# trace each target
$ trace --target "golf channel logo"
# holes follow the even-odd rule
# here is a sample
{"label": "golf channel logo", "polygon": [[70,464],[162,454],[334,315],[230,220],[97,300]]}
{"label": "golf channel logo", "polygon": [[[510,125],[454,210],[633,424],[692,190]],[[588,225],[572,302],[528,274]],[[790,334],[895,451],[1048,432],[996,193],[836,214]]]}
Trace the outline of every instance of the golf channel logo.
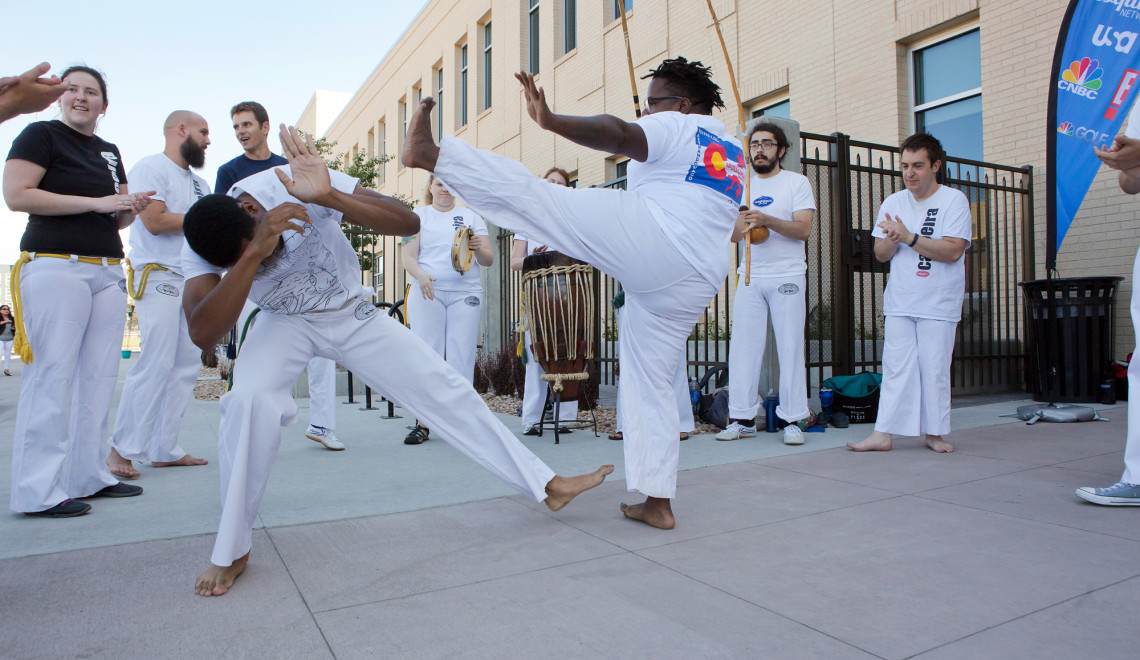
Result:
{"label": "golf channel logo", "polygon": [[1086,58],[1072,62],[1068,69],[1064,70],[1058,83],[1059,89],[1084,97],[1091,100],[1096,99],[1097,93],[1103,83],[1101,79],[1104,70],[1099,67],[1099,60]]}
{"label": "golf channel logo", "polygon": [[1058,127],[1058,132],[1068,136],[1073,136],[1075,132],[1075,128],[1071,122],[1066,121],[1061,123]]}

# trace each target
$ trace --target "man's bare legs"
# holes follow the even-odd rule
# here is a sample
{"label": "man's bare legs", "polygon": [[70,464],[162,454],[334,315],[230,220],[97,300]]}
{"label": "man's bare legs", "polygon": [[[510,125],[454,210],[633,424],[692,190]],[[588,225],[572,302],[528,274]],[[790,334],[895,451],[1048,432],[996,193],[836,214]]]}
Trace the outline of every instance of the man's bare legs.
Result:
{"label": "man's bare legs", "polygon": [[544,500],[550,510],[557,511],[561,509],[575,497],[583,492],[599,485],[604,481],[605,477],[613,472],[615,466],[606,464],[594,472],[572,477],[561,477],[556,475],[545,487],[548,497]]}
{"label": "man's bare legs", "polygon": [[133,462],[121,456],[113,446],[105,462],[111,474],[121,478],[130,479],[138,478],[141,474],[138,470],[133,467]]}
{"label": "man's bare legs", "polygon": [[926,433],[925,440],[927,447],[938,453],[949,453],[954,451],[954,447],[939,436],[928,434]]}
{"label": "man's bare legs", "polygon": [[654,527],[667,530],[672,529],[675,525],[675,520],[671,508],[670,500],[666,498],[647,497],[646,501],[640,504],[631,505],[622,503],[620,509],[627,518],[643,522]]}
{"label": "man's bare legs", "polygon": [[[892,447],[892,434],[874,431],[867,438],[857,443],[847,443],[848,448],[857,452],[872,451],[890,451]],[[938,453],[949,453],[954,451],[954,447],[939,436],[926,434],[925,443],[927,447]]]}
{"label": "man's bare legs", "polygon": [[430,113],[435,104],[433,97],[424,97],[421,101],[419,106],[412,114],[407,128],[401,160],[405,166],[422,169],[430,172],[434,172],[440,150],[432,137],[431,128]]}
{"label": "man's bare legs", "polygon": [[204,572],[197,577],[195,591],[199,596],[217,596],[224,595],[233,584],[237,577],[245,570],[249,557],[249,551],[247,553],[233,562],[230,566],[224,567],[212,565]]}
{"label": "man's bare legs", "polygon": [[164,462],[152,462],[151,465],[156,468],[182,466],[199,466],[208,464],[207,460],[194,457],[188,454],[187,454],[176,461]]}

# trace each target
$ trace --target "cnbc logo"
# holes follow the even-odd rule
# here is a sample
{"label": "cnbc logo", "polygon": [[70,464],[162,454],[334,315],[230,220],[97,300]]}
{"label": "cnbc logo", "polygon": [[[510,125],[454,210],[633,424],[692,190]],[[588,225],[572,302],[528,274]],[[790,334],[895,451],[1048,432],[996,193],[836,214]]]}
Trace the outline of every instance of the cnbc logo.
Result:
{"label": "cnbc logo", "polygon": [[1062,123],[1058,127],[1058,132],[1068,136],[1074,136],[1075,131],[1074,127],[1072,123],[1067,121]]}
{"label": "cnbc logo", "polygon": [[1096,99],[1098,91],[1102,85],[1101,77],[1104,69],[1099,68],[1099,60],[1086,58],[1072,62],[1069,68],[1063,71],[1058,85],[1059,89],[1090,99]]}

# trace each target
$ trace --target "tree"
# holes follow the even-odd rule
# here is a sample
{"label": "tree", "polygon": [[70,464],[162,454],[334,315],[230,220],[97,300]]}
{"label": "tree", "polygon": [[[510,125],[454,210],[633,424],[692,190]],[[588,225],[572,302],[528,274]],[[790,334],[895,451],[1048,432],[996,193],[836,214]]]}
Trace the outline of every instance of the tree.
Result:
{"label": "tree", "polygon": [[[331,170],[339,171],[357,179],[362,187],[373,189],[380,176],[381,168],[394,157],[388,153],[369,158],[365,153],[358,151],[349,159],[347,153],[342,152],[338,154],[334,150],[338,142],[322,137],[314,140],[314,145]],[[363,271],[371,271],[374,265],[375,249],[377,235],[374,231],[341,222],[341,228],[358,256],[360,266]],[[415,208],[415,201],[400,193],[391,196],[411,208]],[[303,138],[311,137],[299,131]],[[345,161],[349,163],[346,168]]]}

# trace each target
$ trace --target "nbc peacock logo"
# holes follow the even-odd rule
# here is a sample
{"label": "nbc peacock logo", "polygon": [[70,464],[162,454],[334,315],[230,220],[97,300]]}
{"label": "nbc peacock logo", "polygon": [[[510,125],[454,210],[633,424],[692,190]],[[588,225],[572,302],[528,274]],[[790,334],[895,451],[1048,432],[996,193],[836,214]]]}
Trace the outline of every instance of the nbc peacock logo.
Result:
{"label": "nbc peacock logo", "polygon": [[1099,61],[1085,57],[1071,63],[1069,67],[1062,72],[1061,79],[1058,83],[1059,89],[1093,100],[1097,97],[1097,91],[1102,85],[1103,69],[1099,67]]}
{"label": "nbc peacock logo", "polygon": [[1075,131],[1073,124],[1067,121],[1061,123],[1058,127],[1058,132],[1068,136],[1073,136]]}

